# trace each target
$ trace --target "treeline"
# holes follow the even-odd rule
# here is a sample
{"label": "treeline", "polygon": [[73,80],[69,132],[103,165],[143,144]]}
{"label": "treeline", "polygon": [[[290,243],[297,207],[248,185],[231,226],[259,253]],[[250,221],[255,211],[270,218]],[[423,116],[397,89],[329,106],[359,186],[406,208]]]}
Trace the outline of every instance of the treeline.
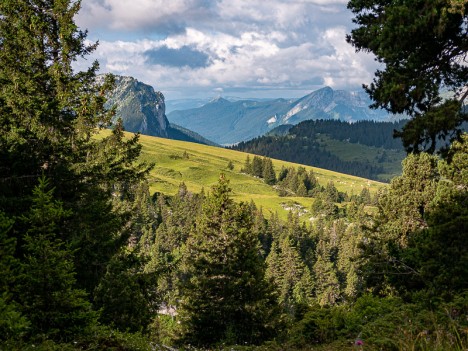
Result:
{"label": "treeline", "polygon": [[242,142],[232,147],[233,149],[297,163],[309,165],[332,170],[343,173],[350,174],[371,179],[378,179],[378,175],[384,173],[383,167],[378,163],[384,160],[374,162],[352,161],[343,160],[323,147],[318,141],[320,134],[325,134],[333,139],[387,149],[403,150],[400,140],[392,138],[393,130],[402,128],[406,121],[392,123],[388,122],[361,121],[352,124],[347,122],[331,120],[317,120],[315,121],[304,121],[292,127],[286,135],[264,136],[256,138],[246,142]]}
{"label": "treeline", "polygon": [[289,131],[289,135],[295,136],[301,138],[314,138],[318,134],[326,134],[334,139],[342,141],[347,141],[351,143],[356,143],[379,148],[398,150],[403,150],[401,140],[393,137],[393,131],[402,129],[408,120],[403,120],[396,122],[383,122],[363,120],[353,123],[337,120],[308,120],[292,127]]}
{"label": "treeline", "polygon": [[340,203],[346,201],[357,201],[361,203],[363,201],[367,204],[371,204],[370,194],[368,189],[364,188],[359,196],[352,195],[351,197],[346,193],[338,191],[331,180],[325,187],[320,185],[312,170],[308,172],[304,167],[300,166],[296,168],[292,167],[282,167],[277,175],[271,159],[266,157],[254,156],[251,161],[248,154],[244,166],[240,171],[262,179],[267,184],[274,186],[280,196],[320,197],[322,193],[327,193],[329,200],[333,203]]}

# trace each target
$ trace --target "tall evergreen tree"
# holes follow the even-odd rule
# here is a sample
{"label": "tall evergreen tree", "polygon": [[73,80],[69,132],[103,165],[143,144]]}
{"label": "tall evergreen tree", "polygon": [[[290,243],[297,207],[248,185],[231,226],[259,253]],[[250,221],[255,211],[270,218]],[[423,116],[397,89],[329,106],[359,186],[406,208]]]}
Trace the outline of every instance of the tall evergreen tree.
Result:
{"label": "tall evergreen tree", "polygon": [[294,246],[293,241],[290,237],[286,237],[278,244],[275,242],[267,259],[268,267],[267,274],[275,283],[279,292],[278,301],[282,308],[288,313],[292,315],[295,311],[295,307],[299,304],[307,304],[311,302],[313,291],[313,282],[309,270],[305,265],[301,258],[297,248]]}
{"label": "tall evergreen tree", "polygon": [[448,153],[451,162],[439,161],[438,168],[441,177],[438,182],[434,197],[430,199],[430,204],[425,206],[424,219],[424,226],[417,227],[408,237],[407,247],[402,251],[401,259],[407,268],[407,278],[400,281],[395,279],[401,290],[406,289],[411,292],[419,289],[424,291],[430,296],[438,296],[446,299],[450,299],[466,290],[468,286],[466,279],[468,272],[468,152],[468,137],[465,133],[461,142],[454,142]]}
{"label": "tall evergreen tree", "polygon": [[60,229],[64,219],[72,214],[64,209],[62,203],[53,199],[53,189],[48,189],[49,183],[43,176],[39,181],[39,185],[34,189],[33,204],[29,212],[20,219],[28,228],[23,245],[25,256],[22,264],[17,293],[22,311],[31,320],[31,332],[33,336],[43,335],[54,339],[67,341],[76,336],[87,332],[88,328],[96,323],[97,313],[91,310],[91,305],[87,300],[85,291],[75,288],[76,283],[71,250],[60,238]]}
{"label": "tall evergreen tree", "polygon": [[[85,57],[95,49],[95,44],[87,44],[85,32],[79,30],[74,22],[74,18],[80,8],[80,2],[71,0],[31,1],[0,1],[0,210],[10,217],[17,216],[27,212],[31,205],[31,195],[38,178],[43,174],[49,179],[51,187],[55,189],[54,196],[61,201],[65,210],[73,211],[73,216],[66,218],[60,238],[67,245],[71,245],[78,284],[89,292],[95,288],[106,270],[106,266],[111,258],[126,242],[130,233],[124,230],[130,219],[130,206],[121,206],[123,200],[130,203],[133,185],[141,181],[147,172],[148,167],[135,163],[141,148],[136,137],[126,140],[119,125],[111,136],[100,139],[93,138],[99,127],[107,127],[114,112],[104,110],[105,92],[112,86],[111,77],[102,85],[96,83],[97,61],[85,72],[74,72],[72,66],[74,62]],[[17,222],[10,231],[21,243],[24,231]],[[17,257],[22,258],[22,245],[17,245]]]}
{"label": "tall evergreen tree", "polygon": [[271,159],[269,158],[264,158],[263,161],[263,169],[262,176],[266,184],[273,185],[276,183],[276,176],[273,164]]}
{"label": "tall evergreen tree", "polygon": [[247,155],[243,170],[244,172],[248,174],[252,174],[253,173],[252,168],[252,164],[249,155]]}
{"label": "tall evergreen tree", "polygon": [[183,340],[196,345],[210,345],[224,341],[230,343],[259,343],[272,336],[277,318],[275,307],[276,303],[272,288],[265,279],[263,262],[260,253],[259,239],[252,232],[252,215],[247,204],[236,205],[230,197],[230,189],[227,181],[222,175],[219,182],[203,202],[203,210],[195,229],[188,240],[186,262],[189,279],[183,286],[183,296],[180,308],[180,317]]}
{"label": "tall evergreen tree", "polygon": [[252,174],[257,177],[263,177],[263,163],[262,158],[258,156],[254,156],[254,157],[252,161]]}
{"label": "tall evergreen tree", "polygon": [[313,267],[315,278],[316,297],[320,305],[333,305],[337,303],[341,294],[336,268],[331,256],[331,245],[327,241],[320,239],[317,245],[317,259]]}

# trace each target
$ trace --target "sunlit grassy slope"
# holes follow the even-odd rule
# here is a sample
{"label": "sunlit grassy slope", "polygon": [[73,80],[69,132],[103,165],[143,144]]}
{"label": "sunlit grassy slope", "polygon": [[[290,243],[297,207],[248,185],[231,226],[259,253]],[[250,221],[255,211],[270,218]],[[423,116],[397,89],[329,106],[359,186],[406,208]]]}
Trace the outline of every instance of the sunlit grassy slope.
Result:
{"label": "sunlit grassy slope", "polygon": [[[279,197],[276,191],[271,186],[267,185],[260,179],[241,173],[241,169],[245,162],[247,154],[242,152],[204,145],[141,135],[140,141],[143,146],[141,160],[156,163],[150,175],[150,191],[168,194],[175,194],[181,182],[185,183],[189,191],[199,192],[204,188],[207,192],[216,182],[222,172],[229,179],[235,201],[248,201],[253,200],[258,206],[263,208],[264,213],[277,212],[283,219],[288,215],[284,205],[294,201],[308,209],[314,200],[310,198],[292,197]],[[350,194],[358,194],[364,187],[368,187],[372,194],[385,184],[357,177],[313,167],[303,166],[308,170],[313,170],[320,184],[325,185],[332,180],[339,191],[347,191]],[[297,167],[301,165],[278,160],[272,160],[277,173],[282,166],[289,167]],[[227,167],[230,160],[233,164],[235,169],[231,170]]]}
{"label": "sunlit grassy slope", "polygon": [[[326,148],[326,150],[343,160],[346,161],[368,162],[382,167],[384,172],[378,175],[378,180],[389,180],[396,176],[401,175],[402,171],[401,161],[406,157],[406,153],[402,150],[387,150],[356,143],[351,143],[330,138],[326,135],[321,135],[316,141]],[[381,162],[376,161],[380,158]]]}

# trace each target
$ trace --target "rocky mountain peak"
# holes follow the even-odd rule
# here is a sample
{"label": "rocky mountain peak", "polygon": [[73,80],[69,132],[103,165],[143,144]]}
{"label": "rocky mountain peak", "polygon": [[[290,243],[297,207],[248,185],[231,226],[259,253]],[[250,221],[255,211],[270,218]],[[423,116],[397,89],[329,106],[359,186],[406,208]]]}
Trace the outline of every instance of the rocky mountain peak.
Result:
{"label": "rocky mountain peak", "polygon": [[[132,132],[138,132],[149,135],[163,137],[168,137],[168,131],[169,123],[165,114],[165,103],[164,96],[160,91],[155,91],[153,87],[143,83],[132,77],[124,76],[115,76],[115,86],[113,90],[108,93],[106,107],[116,106],[116,114],[113,121],[114,123],[118,118],[122,118],[125,130]],[[98,79],[104,79],[101,75]]]}

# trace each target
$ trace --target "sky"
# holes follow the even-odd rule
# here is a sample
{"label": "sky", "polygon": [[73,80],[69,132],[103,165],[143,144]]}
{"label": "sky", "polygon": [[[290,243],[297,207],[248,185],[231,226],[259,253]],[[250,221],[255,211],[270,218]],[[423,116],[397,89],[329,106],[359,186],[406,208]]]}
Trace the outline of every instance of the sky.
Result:
{"label": "sky", "polygon": [[335,89],[360,90],[363,83],[370,83],[378,66],[371,54],[357,53],[344,39],[353,27],[352,14],[346,7],[347,0],[104,0],[82,0],[82,8],[76,19],[78,26],[89,31],[88,38],[91,42],[100,41],[97,50],[85,61],[78,62],[77,69],[84,69],[96,58],[100,63],[100,72],[131,76],[163,93],[167,99],[204,98],[222,96],[265,98],[287,98],[300,97],[327,85]]}

